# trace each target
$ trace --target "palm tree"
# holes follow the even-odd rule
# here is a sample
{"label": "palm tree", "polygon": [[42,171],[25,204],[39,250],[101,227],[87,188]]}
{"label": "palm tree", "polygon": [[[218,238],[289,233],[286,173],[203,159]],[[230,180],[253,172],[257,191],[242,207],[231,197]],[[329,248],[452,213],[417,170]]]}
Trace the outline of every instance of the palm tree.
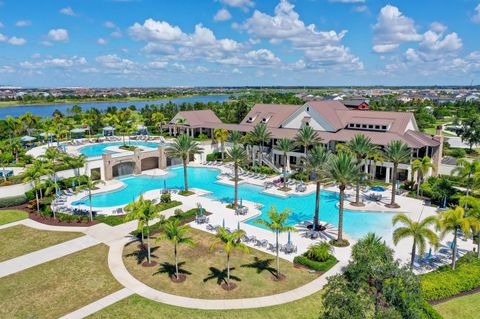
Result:
{"label": "palm tree", "polygon": [[136,202],[131,203],[125,207],[130,215],[128,218],[129,220],[138,219],[138,228],[142,230],[142,239],[144,229],[148,230],[147,231],[147,264],[144,264],[144,266],[152,266],[157,263],[151,261],[150,231],[149,225],[150,221],[157,217],[159,213],[159,207],[151,200],[146,200],[141,196]]}
{"label": "palm tree", "polygon": [[225,146],[225,142],[227,141],[229,137],[229,133],[228,130],[221,128],[215,128],[214,131],[214,140],[221,144],[221,155],[222,161],[224,158]]}
{"label": "palm tree", "polygon": [[168,154],[173,157],[181,158],[182,160],[184,171],[184,178],[185,192],[188,192],[187,163],[188,165],[189,156],[201,153],[202,149],[197,142],[193,141],[191,137],[185,134],[181,134],[176,138],[171,147],[166,150]]}
{"label": "palm tree", "polygon": [[250,132],[251,137],[253,141],[259,145],[260,150],[259,155],[260,155],[259,162],[260,167],[264,161],[262,161],[263,157],[264,146],[266,142],[268,142],[271,138],[271,133],[268,129],[265,123],[258,123],[254,128],[252,132]]}
{"label": "palm tree", "polygon": [[80,171],[79,173],[80,168],[84,167],[87,162],[86,156],[82,154],[78,156],[65,156],[63,159],[65,164],[67,164],[68,168],[74,169],[75,176],[79,177],[80,173]]}
{"label": "palm tree", "polygon": [[296,136],[295,139],[296,144],[303,147],[304,149],[304,154],[306,157],[307,153],[308,147],[315,144],[320,143],[321,139],[311,126],[304,126],[298,131]]}
{"label": "palm tree", "polygon": [[10,163],[11,163],[13,159],[13,155],[11,153],[4,151],[0,148],[0,161],[2,168],[3,174],[3,178],[6,183],[7,180],[5,166],[5,164]]}
{"label": "palm tree", "polygon": [[236,144],[228,151],[227,150],[227,155],[232,161],[234,165],[234,200],[233,205],[235,208],[238,204],[238,172],[239,166],[240,166],[247,161],[248,156],[246,152],[243,148]]}
{"label": "palm tree", "polygon": [[465,212],[463,208],[458,206],[454,209],[452,209],[442,212],[438,217],[438,227],[441,231],[440,236],[443,239],[447,233],[452,232],[454,236],[453,243],[452,265],[452,269],[456,269],[456,260],[458,248],[457,247],[457,243],[458,231],[461,230],[465,236],[469,237],[470,235],[472,226],[476,224],[477,222],[474,217],[469,216],[465,216]]}
{"label": "palm tree", "polygon": [[174,219],[174,220],[167,222],[164,226],[163,230],[163,234],[159,236],[155,241],[168,240],[174,245],[175,267],[175,271],[176,271],[175,275],[178,281],[179,278],[178,259],[177,245],[187,245],[194,246],[194,242],[192,238],[186,236],[190,227],[187,225],[180,226],[180,219]]}
{"label": "palm tree", "polygon": [[451,174],[459,176],[462,180],[466,180],[466,196],[469,196],[470,191],[474,185],[476,177],[480,177],[480,160],[474,160],[472,163],[464,159],[459,159],[457,162],[456,167],[452,170]]}
{"label": "palm tree", "polygon": [[413,242],[411,256],[410,268],[413,268],[416,253],[418,244],[419,255],[425,254],[427,240],[430,246],[437,247],[439,239],[437,235],[430,227],[437,224],[437,220],[436,216],[430,216],[418,222],[411,220],[406,214],[396,214],[392,220],[393,226],[400,223],[404,226],[396,228],[393,233],[393,241],[396,246],[400,240],[411,237],[413,238]]}
{"label": "palm tree", "polygon": [[250,248],[240,241],[241,237],[246,233],[242,230],[238,229],[231,233],[227,232],[225,228],[221,227],[217,231],[215,238],[210,247],[212,251],[219,245],[223,246],[223,250],[226,254],[227,262],[227,283],[226,281],[227,286],[230,286],[230,257],[231,253],[235,250],[241,250],[249,254]]}
{"label": "palm tree", "polygon": [[424,156],[421,160],[419,159],[414,160],[412,164],[412,177],[415,171],[416,173],[417,171],[417,197],[419,196],[420,190],[420,185],[427,173],[428,173],[429,169],[431,169],[435,172],[435,166],[431,161],[430,157],[426,156]]}
{"label": "palm tree", "polygon": [[241,142],[243,135],[238,131],[232,131],[231,133],[230,131],[229,139],[228,139],[233,145],[241,143]]}
{"label": "palm tree", "polygon": [[[347,149],[352,152],[356,159],[359,164],[363,163],[365,166],[365,172],[367,167],[366,159],[372,156],[379,148],[371,143],[371,139],[362,134],[357,134],[346,144]],[[360,184],[363,176],[359,176],[356,179],[356,198],[355,202],[350,204],[357,206],[365,206],[360,200]]]}
{"label": "palm tree", "polygon": [[395,203],[396,187],[397,176],[398,166],[401,163],[407,162],[410,158],[411,152],[408,147],[405,143],[399,140],[395,140],[390,142],[387,146],[384,151],[384,156],[386,160],[393,163],[392,189],[391,201],[390,204],[385,205],[390,208],[399,208],[399,205]]}
{"label": "palm tree", "polygon": [[476,219],[476,223],[472,227],[472,231],[476,234],[477,240],[477,257],[480,258],[480,199],[470,196],[462,196],[459,200],[459,205],[463,207],[466,211],[466,215]]}
{"label": "palm tree", "polygon": [[81,183],[82,184],[78,187],[87,191],[88,191],[89,203],[89,207],[90,221],[93,221],[92,197],[92,190],[96,189],[97,185],[106,183],[102,180],[96,180],[89,176],[81,176],[79,179]]}
{"label": "palm tree", "polygon": [[309,174],[311,176],[315,178],[316,188],[315,206],[314,219],[313,230],[319,229],[319,213],[321,194],[321,185],[327,175],[327,164],[331,156],[331,152],[326,150],[322,145],[317,145],[309,152],[307,154],[306,158],[302,161],[304,168]]}
{"label": "palm tree", "polygon": [[337,184],[340,192],[339,199],[339,215],[337,244],[343,244],[343,216],[344,204],[345,190],[347,185],[351,185],[352,181],[354,181],[356,176],[360,173],[360,169],[359,165],[355,159],[350,153],[346,152],[340,152],[335,156],[331,156],[327,166],[328,177]]}
{"label": "palm tree", "polygon": [[143,247],[144,243],[144,223],[142,223],[143,218],[144,218],[143,214],[142,205],[144,205],[144,201],[142,195],[139,199],[139,200],[131,202],[124,207],[124,210],[126,213],[124,220],[126,222],[135,220],[138,221],[137,226],[137,231],[140,230],[141,232],[141,244]]}
{"label": "palm tree", "polygon": [[296,228],[292,226],[287,226],[286,223],[290,215],[291,211],[288,209],[283,210],[281,213],[277,212],[276,207],[272,205],[270,209],[266,214],[268,220],[263,219],[259,219],[255,220],[255,223],[266,227],[275,233],[276,239],[276,247],[275,245],[276,253],[276,277],[280,278],[279,252],[279,234],[284,232],[291,231],[293,232],[296,231]]}
{"label": "palm tree", "polygon": [[151,120],[155,125],[161,135],[163,128],[162,126],[165,120],[165,117],[163,113],[161,112],[154,112],[151,116]]}
{"label": "palm tree", "polygon": [[39,212],[39,190],[41,193],[41,178],[46,175],[52,174],[52,169],[46,165],[43,161],[39,160],[35,160],[32,164],[32,166],[28,167],[22,174],[23,182],[33,182],[34,187],[35,191],[36,200],[37,212]]}
{"label": "palm tree", "polygon": [[[60,161],[64,158],[64,154],[60,153],[58,149],[52,148],[50,148],[46,150],[44,154],[39,157],[40,159],[45,160],[46,160],[48,166],[51,170],[52,178],[55,182],[57,179],[55,170]],[[58,192],[58,188],[54,191]]]}
{"label": "palm tree", "polygon": [[276,148],[280,151],[282,152],[283,158],[283,172],[284,184],[284,188],[286,187],[287,179],[287,171],[289,166],[289,162],[288,153],[293,151],[295,148],[295,146],[290,139],[286,138],[282,138],[282,139],[276,141]]}

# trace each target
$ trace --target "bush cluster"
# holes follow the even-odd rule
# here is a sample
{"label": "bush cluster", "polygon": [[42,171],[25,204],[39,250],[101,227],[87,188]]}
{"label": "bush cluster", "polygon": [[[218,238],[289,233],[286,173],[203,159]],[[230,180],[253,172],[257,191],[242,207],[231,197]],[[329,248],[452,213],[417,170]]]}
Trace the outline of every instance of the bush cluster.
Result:
{"label": "bush cluster", "polygon": [[24,195],[20,195],[18,196],[14,196],[2,198],[0,200],[0,208],[4,208],[9,207],[21,205],[27,202],[28,198]]}
{"label": "bush cluster", "polygon": [[325,272],[329,270],[331,268],[337,263],[337,259],[335,257],[331,256],[323,262],[312,260],[306,257],[307,256],[299,255],[301,256],[296,256],[294,259],[294,263],[302,265],[319,272]]}
{"label": "bush cluster", "polygon": [[166,203],[170,203],[171,201],[171,197],[170,193],[166,193],[162,194],[160,198],[160,202],[165,204]]}
{"label": "bush cluster", "polygon": [[424,297],[427,300],[432,301],[444,299],[458,294],[467,291],[474,289],[480,286],[480,260],[472,252],[458,259],[456,270],[452,270],[450,266],[446,265],[433,272],[421,276],[421,285]]}
{"label": "bush cluster", "polygon": [[207,154],[206,159],[208,161],[222,160],[221,159],[221,153],[219,152],[214,152],[210,154]]}

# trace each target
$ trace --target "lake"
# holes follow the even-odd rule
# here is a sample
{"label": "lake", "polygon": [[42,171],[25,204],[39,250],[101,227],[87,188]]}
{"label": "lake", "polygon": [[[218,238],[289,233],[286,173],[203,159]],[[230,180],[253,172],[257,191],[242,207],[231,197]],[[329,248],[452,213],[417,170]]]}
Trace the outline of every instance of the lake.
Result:
{"label": "lake", "polygon": [[212,102],[222,102],[228,100],[230,95],[206,95],[204,96],[197,96],[182,98],[176,98],[164,100],[135,101],[121,102],[110,101],[106,102],[92,102],[68,104],[56,104],[34,105],[29,105],[5,107],[0,107],[0,119],[4,119],[8,116],[17,117],[27,112],[44,117],[47,116],[51,116],[56,109],[60,110],[62,113],[66,113],[67,108],[70,108],[74,105],[80,105],[84,111],[91,108],[96,108],[100,110],[105,110],[111,106],[115,106],[120,109],[120,108],[127,107],[134,104],[138,110],[148,104],[164,104],[170,101],[177,104],[186,103],[205,102],[203,103]]}

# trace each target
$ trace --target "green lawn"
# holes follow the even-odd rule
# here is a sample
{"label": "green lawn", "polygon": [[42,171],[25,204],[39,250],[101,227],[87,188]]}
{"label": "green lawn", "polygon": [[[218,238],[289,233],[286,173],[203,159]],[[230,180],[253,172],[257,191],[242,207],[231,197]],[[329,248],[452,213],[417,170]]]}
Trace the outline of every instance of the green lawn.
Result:
{"label": "green lawn", "polygon": [[107,261],[108,247],[101,244],[78,252],[0,279],[0,318],[57,318],[80,308],[123,288],[113,277],[108,268]]}
{"label": "green lawn", "polygon": [[439,304],[433,307],[446,319],[475,319],[480,317],[480,293],[470,295],[453,299],[449,301]]}
{"label": "green lawn", "polygon": [[296,269],[291,262],[280,260],[281,271],[286,275],[286,279],[279,282],[272,280],[275,269],[275,260],[274,256],[253,249],[248,253],[236,251],[231,254],[231,274],[232,282],[239,286],[234,290],[226,292],[220,285],[226,279],[226,256],[220,247],[211,251],[210,246],[214,239],[214,235],[198,230],[190,229],[188,236],[193,238],[196,247],[184,246],[179,247],[179,259],[180,267],[187,275],[187,280],[180,284],[171,282],[169,275],[174,269],[174,257],[172,244],[166,240],[153,245],[152,253],[158,265],[154,267],[144,267],[138,263],[145,260],[145,254],[139,253],[138,242],[134,242],[124,248],[124,263],[131,274],[141,281],[156,289],[174,294],[197,298],[216,299],[227,299],[271,295],[290,290],[303,285],[317,278],[318,274],[309,272],[305,269]]}
{"label": "green lawn", "polygon": [[28,218],[28,213],[24,211],[14,210],[0,210],[0,225],[8,224],[9,223]]}
{"label": "green lawn", "polygon": [[105,319],[114,318],[118,319],[125,318],[162,319],[166,318],[173,319],[222,319],[226,318],[231,319],[289,319],[293,318],[310,319],[318,319],[322,309],[321,300],[321,292],[320,292],[297,301],[277,306],[242,310],[230,310],[226,311],[208,310],[199,310],[183,308],[167,305],[146,299],[138,295],[134,295],[116,303],[96,313],[88,318],[93,319]]}
{"label": "green lawn", "polygon": [[2,243],[2,249],[0,249],[0,262],[29,253],[54,245],[79,237],[84,236],[84,234],[76,232],[63,232],[39,230],[22,225],[17,225],[0,230],[0,243]]}

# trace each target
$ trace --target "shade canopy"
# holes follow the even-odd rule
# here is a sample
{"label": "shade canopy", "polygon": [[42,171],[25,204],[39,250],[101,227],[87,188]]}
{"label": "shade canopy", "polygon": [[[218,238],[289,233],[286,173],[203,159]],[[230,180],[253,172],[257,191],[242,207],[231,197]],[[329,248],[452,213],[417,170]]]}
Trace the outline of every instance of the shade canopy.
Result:
{"label": "shade canopy", "polygon": [[29,135],[25,136],[24,136],[20,138],[20,141],[23,142],[31,142],[36,140],[36,138],[31,136],[27,136]]}
{"label": "shade canopy", "polygon": [[40,133],[39,136],[44,137],[48,136],[49,137],[53,136],[56,134],[49,132],[42,132],[44,133]]}
{"label": "shade canopy", "polygon": [[114,131],[115,129],[115,128],[111,126],[106,126],[108,127],[104,127],[103,130],[104,131]]}
{"label": "shade canopy", "polygon": [[81,133],[85,133],[86,129],[82,128],[75,128],[69,131],[72,133],[81,134]]}

